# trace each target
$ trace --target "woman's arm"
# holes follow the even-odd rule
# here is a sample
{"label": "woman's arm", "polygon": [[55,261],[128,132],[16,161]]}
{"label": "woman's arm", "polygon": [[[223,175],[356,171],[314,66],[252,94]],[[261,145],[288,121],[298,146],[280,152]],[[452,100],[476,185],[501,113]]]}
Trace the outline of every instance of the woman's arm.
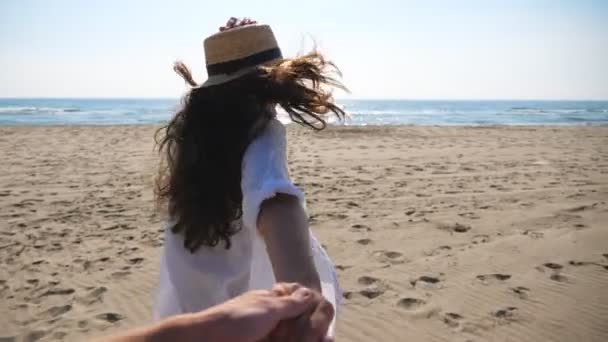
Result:
{"label": "woman's arm", "polygon": [[259,232],[263,236],[277,282],[295,282],[320,292],[321,288],[319,277],[314,262],[311,246],[307,215],[297,197],[284,194],[277,194],[276,196],[263,202],[261,206],[257,224]]}

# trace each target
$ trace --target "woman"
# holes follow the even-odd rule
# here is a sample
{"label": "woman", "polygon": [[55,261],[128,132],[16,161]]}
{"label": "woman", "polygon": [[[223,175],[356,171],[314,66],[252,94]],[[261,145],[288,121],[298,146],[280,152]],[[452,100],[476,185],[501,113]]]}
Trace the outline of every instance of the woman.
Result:
{"label": "woman", "polygon": [[333,76],[339,73],[334,65],[316,52],[292,59],[283,59],[271,28],[246,19],[240,22],[233,18],[218,32],[204,41],[208,79],[199,87],[184,64],[176,63],[175,70],[193,87],[184,98],[183,107],[157,134],[157,141],[164,159],[157,182],[157,196],[159,203],[165,205],[170,219],[167,225],[155,315],[159,318],[186,312],[196,312],[235,297],[251,289],[270,289],[275,282],[293,282],[321,292],[335,307],[339,302],[340,295],[333,265],[308,228],[303,192],[290,181],[287,170],[285,129],[276,117],[275,106],[280,105],[294,122],[319,130],[324,128],[326,115],[333,114],[343,119],[344,113],[333,101],[327,87],[343,87]]}

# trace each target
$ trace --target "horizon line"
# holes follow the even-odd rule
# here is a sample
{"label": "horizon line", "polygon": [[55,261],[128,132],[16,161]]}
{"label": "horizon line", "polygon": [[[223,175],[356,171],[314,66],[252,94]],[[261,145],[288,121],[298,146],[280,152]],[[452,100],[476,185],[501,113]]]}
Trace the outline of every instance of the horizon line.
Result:
{"label": "horizon line", "polygon": [[[566,98],[562,99],[540,98],[378,98],[363,97],[359,98],[336,98],[335,101],[421,101],[477,101],[481,102],[488,101],[511,101],[515,102],[520,101],[531,101],[548,102],[552,101],[571,102],[608,102],[608,98],[603,99],[587,98]],[[0,96],[0,100],[181,100],[182,96],[178,97],[167,97],[163,96],[155,97],[112,97],[100,96],[86,97],[88,96],[66,97],[62,96],[54,97],[41,96],[5,97]]]}

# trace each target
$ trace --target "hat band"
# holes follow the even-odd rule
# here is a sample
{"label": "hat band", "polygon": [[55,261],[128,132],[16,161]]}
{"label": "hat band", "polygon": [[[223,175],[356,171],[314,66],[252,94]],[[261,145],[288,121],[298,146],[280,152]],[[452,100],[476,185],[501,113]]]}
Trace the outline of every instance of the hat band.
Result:
{"label": "hat band", "polygon": [[265,50],[249,56],[242,58],[214,64],[206,65],[208,76],[213,76],[223,74],[231,74],[240,70],[241,69],[256,66],[275,59],[282,58],[282,54],[280,48],[276,47],[276,48]]}

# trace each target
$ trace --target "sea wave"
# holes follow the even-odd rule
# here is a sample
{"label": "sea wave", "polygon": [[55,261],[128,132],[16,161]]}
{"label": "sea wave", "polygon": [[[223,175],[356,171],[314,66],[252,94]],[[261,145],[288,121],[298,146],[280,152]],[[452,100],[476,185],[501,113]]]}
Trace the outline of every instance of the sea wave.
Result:
{"label": "sea wave", "polygon": [[[555,101],[551,102],[535,101],[430,101],[352,100],[338,103],[349,114],[344,123],[348,125],[397,125],[401,124],[440,125],[553,125],[608,124],[608,101]],[[0,99],[0,125],[9,125],[100,124],[122,124],[159,123],[169,121],[179,100],[163,99]],[[290,122],[288,115],[279,106],[277,110],[279,119],[286,123]],[[327,122],[335,124],[342,123],[333,115],[328,115]]]}
{"label": "sea wave", "polygon": [[513,107],[508,110],[510,112],[520,113],[533,114],[538,114],[547,113],[547,110],[543,109],[536,108],[520,107]]}
{"label": "sea wave", "polygon": [[590,108],[585,111],[592,113],[608,113],[608,108]]}
{"label": "sea wave", "polygon": [[554,114],[571,114],[594,113],[608,113],[608,108],[559,108],[547,109],[524,107],[513,107],[508,109],[508,112],[522,113],[529,114],[547,114],[545,113]]}
{"label": "sea wave", "polygon": [[5,106],[0,108],[0,115],[5,114],[17,115],[21,114],[23,115],[32,114],[67,113],[71,113],[80,112],[83,110],[76,108],[70,108],[42,107],[38,107],[16,106]]}

